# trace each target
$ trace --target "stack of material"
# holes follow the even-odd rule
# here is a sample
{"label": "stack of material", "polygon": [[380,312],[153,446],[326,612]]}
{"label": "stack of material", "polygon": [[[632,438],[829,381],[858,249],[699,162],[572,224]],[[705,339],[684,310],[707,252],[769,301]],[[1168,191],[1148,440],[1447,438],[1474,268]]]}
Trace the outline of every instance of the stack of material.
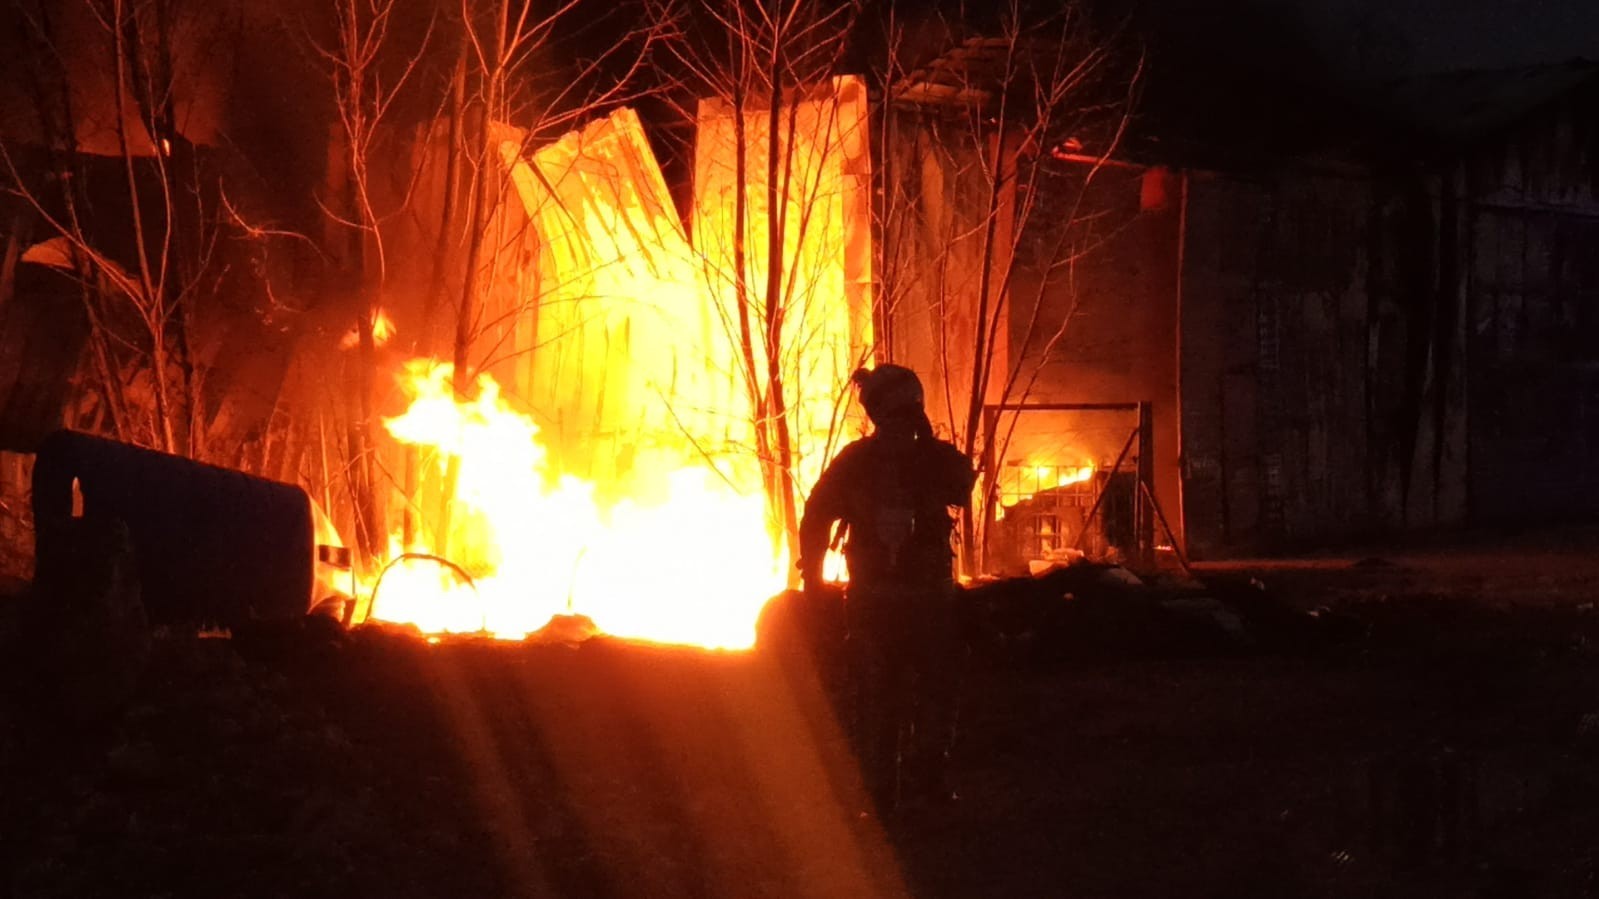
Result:
{"label": "stack of material", "polygon": [[1259,581],[1236,582],[1224,577],[1208,578],[1203,582],[1146,582],[1120,566],[1084,562],[1058,568],[1034,577],[986,581],[967,589],[970,640],[979,654],[998,662],[1042,663],[1125,657],[1190,657],[1262,652],[1302,652],[1332,644],[1344,635],[1328,615],[1303,612],[1268,592]]}

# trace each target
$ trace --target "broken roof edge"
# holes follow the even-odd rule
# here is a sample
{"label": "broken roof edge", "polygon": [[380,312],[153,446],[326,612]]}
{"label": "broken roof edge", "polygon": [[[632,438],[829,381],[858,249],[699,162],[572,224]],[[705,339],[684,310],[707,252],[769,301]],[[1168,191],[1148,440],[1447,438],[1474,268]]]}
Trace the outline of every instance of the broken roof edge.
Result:
{"label": "broken roof edge", "polygon": [[[1533,124],[1560,104],[1587,102],[1599,113],[1599,60],[1577,57],[1559,63],[1491,69],[1446,71],[1384,84],[1382,88],[1336,98],[1337,112],[1316,117],[1308,131],[1287,135],[1281,127],[1253,131],[1253,136],[1225,135],[1214,120],[1163,120],[1159,108],[1135,110],[1138,126],[1110,156],[1125,163],[1227,173],[1311,170],[1326,174],[1374,174],[1413,165],[1431,166],[1457,159]],[[1096,157],[1104,149],[1086,146],[1080,155]]]}

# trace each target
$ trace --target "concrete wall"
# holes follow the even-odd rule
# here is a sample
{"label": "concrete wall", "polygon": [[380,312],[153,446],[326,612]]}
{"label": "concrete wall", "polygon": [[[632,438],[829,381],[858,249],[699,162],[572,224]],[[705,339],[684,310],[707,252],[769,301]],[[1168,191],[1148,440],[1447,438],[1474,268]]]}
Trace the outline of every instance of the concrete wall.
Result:
{"label": "concrete wall", "polygon": [[1365,368],[1368,258],[1361,251],[1367,194],[1356,184],[1264,184],[1212,176],[1191,179],[1184,267],[1182,322],[1186,507],[1194,553],[1199,555],[1313,537],[1313,532],[1352,528],[1368,491],[1358,478],[1366,463],[1367,441],[1348,438],[1361,432],[1367,387],[1358,374]]}
{"label": "concrete wall", "polygon": [[[1039,205],[1022,237],[1016,276],[1011,288],[1010,340],[1019,376],[1006,401],[1034,403],[1152,403],[1156,495],[1174,529],[1180,532],[1178,468],[1177,338],[1178,240],[1182,198],[1181,178],[1167,171],[1128,167],[1101,168],[1085,186],[1086,165],[1056,171],[1038,193]],[[1137,424],[1136,413],[1067,413],[1023,412],[1001,461],[1110,466]]]}
{"label": "concrete wall", "polygon": [[[968,436],[979,335],[996,377],[985,393],[984,402],[999,402],[998,372],[1009,370],[1005,328],[992,336],[992,310],[1004,294],[1003,275],[1009,267],[1008,254],[1016,243],[1005,227],[1015,204],[1014,190],[1005,189],[992,199],[993,135],[975,135],[959,122],[898,110],[883,117],[885,132],[873,138],[879,142],[877,245],[878,356],[919,371],[926,387],[928,415],[938,432],[964,446]],[[992,241],[985,238],[993,199],[995,232]],[[1014,147],[1003,155],[1008,163],[1013,157]]]}
{"label": "concrete wall", "polygon": [[[1040,193],[1041,209],[1019,241],[1017,274],[1009,292],[1011,353],[1019,376],[1005,400],[1041,403],[1153,402],[1158,496],[1198,557],[1299,550],[1355,542],[1393,533],[1592,516],[1599,508],[1599,337],[1599,133],[1581,92],[1562,105],[1445,162],[1415,162],[1375,172],[1298,164],[1271,173],[1174,175],[1125,165],[1101,170],[1084,190],[1081,168]],[[1106,465],[1132,426],[1105,415],[1027,413],[1000,462]],[[1050,267],[1047,245],[1064,232],[1071,262]]]}
{"label": "concrete wall", "polygon": [[1301,172],[1275,178],[1194,177],[1190,188],[1182,308],[1185,510],[1193,553],[1202,557],[1327,545],[1395,531],[1454,525],[1464,522],[1466,464],[1462,300],[1457,263],[1440,184],[1426,178],[1382,179]]}
{"label": "concrete wall", "polygon": [[1599,509],[1599,399],[1599,127],[1594,123],[1599,89],[1580,90],[1500,137],[1478,144],[1453,172],[1467,198],[1461,205],[1469,312],[1471,500],[1473,518],[1484,523],[1506,523],[1593,517]]}
{"label": "concrete wall", "polygon": [[[1599,515],[1599,350],[1599,104],[1599,89],[1588,88],[1490,138],[1447,154],[1395,147],[1395,161],[1380,170],[1294,161],[1272,171],[1175,175],[1130,165],[1101,169],[1084,189],[1085,166],[1056,166],[1018,243],[1016,275],[1008,290],[1010,356],[1019,377],[1004,394],[1005,402],[1062,403],[1152,402],[1155,416],[1158,497],[1170,516],[1180,517],[1190,551],[1199,558],[1324,547],[1396,533]],[[998,462],[1105,465],[1115,456],[1132,424],[1107,415],[1026,413]],[[1052,257],[1051,243],[1063,234],[1068,253]]]}

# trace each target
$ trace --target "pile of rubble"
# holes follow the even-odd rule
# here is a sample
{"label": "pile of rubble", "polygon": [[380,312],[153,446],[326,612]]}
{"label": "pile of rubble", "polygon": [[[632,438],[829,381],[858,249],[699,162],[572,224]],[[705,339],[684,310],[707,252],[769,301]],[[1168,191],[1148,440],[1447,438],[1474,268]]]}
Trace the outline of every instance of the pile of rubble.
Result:
{"label": "pile of rubble", "polygon": [[[1205,575],[1198,578],[1141,577],[1118,565],[1080,561],[1031,576],[979,580],[962,588],[962,624],[970,650],[979,659],[1001,664],[1045,664],[1121,658],[1175,658],[1270,653],[1295,654],[1313,652],[1348,642],[1364,632],[1361,622],[1322,608],[1303,610],[1271,592],[1260,580],[1232,574]],[[809,594],[793,591],[775,598],[761,618],[759,646],[782,653],[802,647],[813,653],[830,654],[845,639],[842,592]]]}

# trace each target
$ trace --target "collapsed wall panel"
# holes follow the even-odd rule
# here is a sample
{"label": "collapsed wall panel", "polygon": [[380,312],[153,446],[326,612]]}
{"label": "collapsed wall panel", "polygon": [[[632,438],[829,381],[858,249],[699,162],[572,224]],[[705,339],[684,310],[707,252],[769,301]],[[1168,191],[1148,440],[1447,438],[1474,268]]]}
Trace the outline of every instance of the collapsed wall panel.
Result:
{"label": "collapsed wall panel", "polygon": [[639,120],[631,110],[621,110],[525,157],[513,141],[501,142],[501,153],[536,238],[529,279],[514,308],[500,311],[510,330],[497,339],[509,349],[497,375],[517,387],[540,420],[560,468],[628,496],[661,473],[710,457],[727,455],[738,439],[736,425],[747,417],[731,382],[732,355],[697,273],[697,261]]}
{"label": "collapsed wall panel", "polygon": [[[759,483],[752,422],[757,395],[766,392],[774,362],[794,432],[799,484],[809,484],[845,433],[848,374],[867,359],[872,347],[870,180],[865,90],[857,79],[838,79],[784,108],[779,138],[783,158],[768,166],[766,109],[744,113],[742,171],[732,110],[719,100],[702,101],[697,126],[692,239],[677,215],[668,188],[636,114],[624,108],[528,155],[508,128],[499,148],[533,235],[518,287],[483,312],[490,331],[481,339],[489,369],[536,413],[561,471],[588,478],[621,495],[633,495],[665,471],[709,461],[736,483]],[[768,289],[768,260],[774,217],[768,214],[768,172],[778,177],[781,268],[774,289]],[[745,205],[742,248],[735,234],[740,181]],[[733,261],[742,252],[745,262],[742,280]]]}

